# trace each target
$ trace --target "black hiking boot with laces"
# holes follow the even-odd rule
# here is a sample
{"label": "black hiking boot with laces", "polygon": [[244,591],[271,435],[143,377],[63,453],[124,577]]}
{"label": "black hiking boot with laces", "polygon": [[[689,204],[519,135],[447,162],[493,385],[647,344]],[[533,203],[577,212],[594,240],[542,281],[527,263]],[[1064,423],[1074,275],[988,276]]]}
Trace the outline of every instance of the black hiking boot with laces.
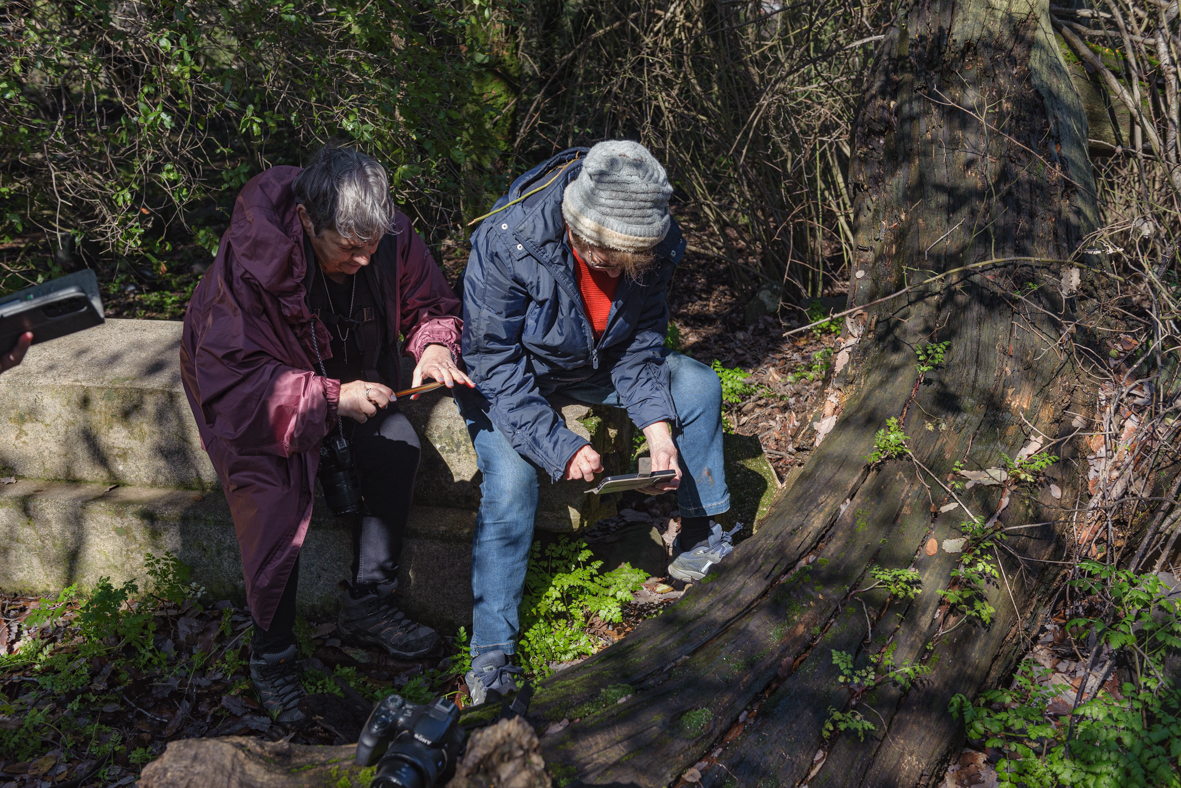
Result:
{"label": "black hiking boot with laces", "polygon": [[339,638],[355,645],[374,645],[383,647],[393,658],[407,660],[420,658],[431,652],[439,642],[439,636],[434,630],[411,620],[394,605],[391,587],[347,586],[342,601],[337,623]]}
{"label": "black hiking boot with laces", "polygon": [[296,668],[297,646],[293,645],[278,654],[252,655],[250,661],[250,675],[264,709],[277,723],[291,725],[306,722],[306,715],[299,708],[299,702],[307,696]]}

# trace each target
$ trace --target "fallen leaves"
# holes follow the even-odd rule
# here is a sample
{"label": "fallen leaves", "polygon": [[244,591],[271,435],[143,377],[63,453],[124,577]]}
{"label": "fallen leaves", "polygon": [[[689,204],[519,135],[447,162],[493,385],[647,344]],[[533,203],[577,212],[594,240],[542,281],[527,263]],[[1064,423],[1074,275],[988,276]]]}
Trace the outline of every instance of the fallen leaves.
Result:
{"label": "fallen leaves", "polygon": [[1008,480],[1009,476],[1007,471],[996,467],[978,471],[970,470],[962,470],[958,471],[959,475],[968,480],[964,488],[969,489],[977,485],[986,486],[1000,485]]}
{"label": "fallen leaves", "polygon": [[933,556],[937,554],[939,549],[939,543],[937,539],[932,538],[927,541],[924,551],[928,556]]}
{"label": "fallen leaves", "polygon": [[945,539],[942,544],[943,549],[948,553],[955,554],[963,552],[964,547],[968,540],[962,537],[960,538],[953,538]]}

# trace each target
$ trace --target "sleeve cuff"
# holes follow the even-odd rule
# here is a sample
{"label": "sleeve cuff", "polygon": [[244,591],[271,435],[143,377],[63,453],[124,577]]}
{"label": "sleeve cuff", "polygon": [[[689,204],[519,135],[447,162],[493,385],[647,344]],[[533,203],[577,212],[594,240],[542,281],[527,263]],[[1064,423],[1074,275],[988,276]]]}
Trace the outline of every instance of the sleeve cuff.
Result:
{"label": "sleeve cuff", "polygon": [[417,329],[406,345],[405,352],[413,357],[416,362],[420,360],[423,352],[429,344],[438,344],[447,347],[451,352],[456,363],[460,363],[462,356],[460,341],[461,333],[458,326],[459,319],[452,316],[447,316],[429,321]]}
{"label": "sleeve cuff", "polygon": [[338,410],[341,386],[341,381],[336,379],[326,378],[321,378],[324,382],[327,407],[325,422],[325,435],[335,424],[338,417]]}

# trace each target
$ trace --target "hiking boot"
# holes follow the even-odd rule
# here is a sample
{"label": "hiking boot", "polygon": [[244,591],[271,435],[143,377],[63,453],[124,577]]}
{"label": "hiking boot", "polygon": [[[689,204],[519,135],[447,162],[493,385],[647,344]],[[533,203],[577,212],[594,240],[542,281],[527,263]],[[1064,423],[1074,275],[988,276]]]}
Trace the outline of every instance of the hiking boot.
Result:
{"label": "hiking boot", "polygon": [[349,586],[344,595],[337,622],[338,632],[341,639],[356,645],[374,645],[382,647],[392,657],[403,660],[419,659],[433,650],[439,642],[439,635],[432,629],[412,621],[394,605],[391,588]]}
{"label": "hiking boot", "polygon": [[723,531],[722,526],[711,522],[711,533],[708,539],[698,543],[687,550],[681,550],[679,537],[674,542],[673,549],[674,559],[668,567],[669,576],[684,582],[694,582],[702,580],[714,565],[720,562],[733,551],[733,535],[742,528],[741,522],[728,532]]}
{"label": "hiking boot", "polygon": [[472,701],[472,705],[480,705],[487,700],[489,693],[497,693],[501,697],[510,692],[516,691],[518,686],[514,676],[523,674],[523,669],[511,665],[506,654],[500,650],[493,650],[480,655],[472,659],[472,670],[466,673],[465,679]]}
{"label": "hiking boot", "polygon": [[297,646],[293,645],[278,654],[252,655],[250,661],[250,675],[263,707],[275,722],[289,725],[304,722],[307,716],[299,709],[299,702],[307,696],[296,668]]}

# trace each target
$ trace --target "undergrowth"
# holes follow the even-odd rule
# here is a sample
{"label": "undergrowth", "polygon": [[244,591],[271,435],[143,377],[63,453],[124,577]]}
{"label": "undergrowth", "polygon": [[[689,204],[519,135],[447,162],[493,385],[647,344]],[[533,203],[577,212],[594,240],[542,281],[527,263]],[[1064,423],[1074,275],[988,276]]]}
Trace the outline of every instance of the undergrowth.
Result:
{"label": "undergrowth", "polygon": [[569,662],[594,653],[601,648],[601,643],[586,630],[594,618],[607,623],[621,623],[623,605],[630,601],[647,578],[647,573],[625,564],[609,572],[601,573],[602,561],[594,560],[592,552],[582,540],[563,539],[544,547],[536,541],[532,546],[522,606],[520,647],[523,667],[534,676],[543,677],[552,674],[554,663]]}
{"label": "undergrowth", "polygon": [[1067,631],[1094,633],[1094,647],[1110,649],[1106,674],[1126,676],[1118,688],[1089,689],[1071,715],[1052,715],[1048,708],[1063,688],[1047,681],[1047,671],[1031,660],[1021,663],[1011,687],[984,692],[974,701],[956,694],[948,708],[966,723],[968,736],[1004,753],[997,767],[1001,788],[1037,788],[1119,786],[1150,788],[1181,786],[1181,692],[1164,674],[1166,651],[1181,648],[1181,601],[1168,598],[1168,590],[1154,573],[1138,574],[1089,560],[1080,563],[1080,577],[1069,584],[1091,601],[1094,614],[1069,620]]}

